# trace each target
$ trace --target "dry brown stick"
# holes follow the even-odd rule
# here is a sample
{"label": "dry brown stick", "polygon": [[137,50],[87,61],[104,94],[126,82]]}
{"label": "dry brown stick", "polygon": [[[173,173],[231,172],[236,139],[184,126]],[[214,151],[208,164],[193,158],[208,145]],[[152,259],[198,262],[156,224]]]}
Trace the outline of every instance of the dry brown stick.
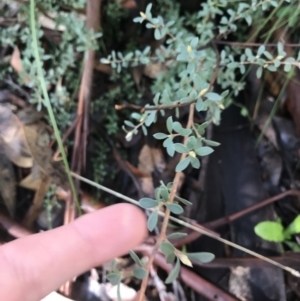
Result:
{"label": "dry brown stick", "polygon": [[[144,278],[142,282],[140,291],[138,301],[142,301],[146,290],[149,276],[149,271],[159,247],[160,243],[165,239],[166,232],[169,220],[170,215],[170,211],[167,207],[165,213],[165,214],[159,237],[158,238],[155,246],[153,249],[151,256],[150,256],[146,266],[147,274],[145,278]],[[181,173],[177,172],[174,178],[173,183],[168,202],[168,204],[172,204],[174,200],[179,182]],[[193,124],[194,110],[194,104],[191,104],[189,111],[189,117],[187,125],[187,129],[191,128]],[[185,159],[186,155],[187,154],[183,153],[180,160],[181,161]],[[184,141],[184,145],[186,145],[188,136],[185,136]]]}
{"label": "dry brown stick", "polygon": [[240,211],[235,213],[218,219],[204,224],[203,226],[208,227],[206,228],[214,229],[221,226],[231,222],[242,217],[243,216],[261,208],[281,199],[287,196],[293,195],[294,196],[300,196],[300,191],[294,190],[289,190],[280,194],[267,199],[261,202],[248,207]]}
{"label": "dry brown stick", "polygon": [[[89,105],[91,94],[95,54],[95,50],[89,50],[87,54],[87,58],[85,59],[83,72],[80,86],[78,108],[77,110],[78,122],[76,130],[74,145],[74,152],[73,156],[72,165],[76,165],[79,167],[76,169],[79,173],[81,168],[85,168],[86,160],[86,149],[88,129]],[[101,0],[87,0],[87,6],[86,11],[87,19],[86,24],[87,30],[92,30],[96,33],[99,29],[100,25],[100,12]],[[78,162],[81,161],[81,164]]]}
{"label": "dry brown stick", "polygon": [[[89,50],[85,59],[83,72],[80,85],[78,106],[77,111],[77,116],[78,120],[75,132],[75,137],[71,167],[73,171],[80,173],[82,169],[84,169],[86,165],[86,152],[89,118],[89,106],[91,94],[93,74],[95,55],[95,50]],[[87,30],[92,30],[96,33],[99,29],[100,25],[100,14],[101,0],[87,0],[86,13],[87,18],[86,24]],[[74,220],[76,215],[74,201],[71,196],[70,197],[66,204],[64,223],[67,224]],[[61,289],[66,296],[70,296],[71,284],[69,280]],[[75,184],[78,191],[79,186],[78,180]]]}

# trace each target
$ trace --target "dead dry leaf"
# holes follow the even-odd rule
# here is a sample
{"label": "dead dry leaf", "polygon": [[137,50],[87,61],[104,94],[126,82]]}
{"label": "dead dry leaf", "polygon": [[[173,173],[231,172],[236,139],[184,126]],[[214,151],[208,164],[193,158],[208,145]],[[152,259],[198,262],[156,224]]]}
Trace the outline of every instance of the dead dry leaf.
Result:
{"label": "dead dry leaf", "polygon": [[[45,124],[38,120],[43,116],[43,112],[36,112],[31,108],[27,108],[18,113],[18,116],[14,114],[8,106],[0,105],[0,136],[3,143],[0,142],[7,158],[19,167],[30,168],[36,163],[41,171],[52,179],[55,184],[60,185],[65,188],[68,188],[68,180],[62,163],[53,160],[53,153],[50,144],[50,137]],[[35,171],[35,177],[25,180],[25,185],[32,185],[32,180],[36,180],[39,173]],[[36,189],[39,185],[35,186],[37,183],[32,186]]]}
{"label": "dead dry leaf", "polygon": [[17,72],[24,82],[25,83],[29,83],[31,80],[29,75],[24,72],[22,64],[21,55],[21,54],[18,47],[15,47],[11,57],[10,64],[13,69]]}
{"label": "dead dry leaf", "polygon": [[64,188],[68,187],[68,181],[66,173],[64,168],[61,162],[57,161],[53,161],[52,157],[53,157],[52,151],[50,147],[50,139],[49,134],[46,129],[46,125],[42,122],[32,124],[23,126],[23,130],[26,141],[29,149],[34,160],[39,166],[44,173],[51,178],[54,183],[63,187]]}
{"label": "dead dry leaf", "polygon": [[18,47],[15,47],[11,57],[10,64],[13,69],[18,73],[20,73],[21,72],[23,68],[22,66],[21,55]]}
{"label": "dead dry leaf", "polygon": [[22,131],[22,125],[16,116],[14,115],[9,107],[5,105],[0,105],[0,136],[3,142],[2,146],[5,154],[11,162],[20,167],[26,168],[30,168],[33,164],[33,160],[29,150],[24,139],[24,135]]}

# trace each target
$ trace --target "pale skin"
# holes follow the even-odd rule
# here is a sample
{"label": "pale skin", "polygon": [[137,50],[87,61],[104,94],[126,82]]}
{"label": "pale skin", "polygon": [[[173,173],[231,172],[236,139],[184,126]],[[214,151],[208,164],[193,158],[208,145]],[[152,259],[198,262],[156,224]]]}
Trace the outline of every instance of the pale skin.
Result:
{"label": "pale skin", "polygon": [[125,254],[144,240],[147,234],[146,220],[142,211],[132,205],[126,204],[118,204],[84,216],[70,224],[56,229],[13,241],[0,247],[0,300],[11,301],[38,301],[70,279],[94,267],[102,264],[114,258]]}

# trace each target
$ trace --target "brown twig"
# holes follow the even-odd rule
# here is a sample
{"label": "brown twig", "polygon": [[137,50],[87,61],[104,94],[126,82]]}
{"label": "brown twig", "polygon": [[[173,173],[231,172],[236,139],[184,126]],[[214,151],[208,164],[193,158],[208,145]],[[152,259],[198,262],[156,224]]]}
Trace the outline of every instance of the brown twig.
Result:
{"label": "brown twig", "polygon": [[[165,213],[165,214],[159,237],[158,238],[156,244],[153,249],[152,253],[148,260],[146,268],[147,274],[145,278],[144,278],[142,282],[138,301],[142,301],[143,300],[147,285],[148,281],[149,273],[150,268],[153,263],[156,254],[158,250],[160,244],[165,238],[170,215],[170,211],[167,207]],[[173,183],[168,202],[168,204],[172,204],[174,200],[177,190],[178,185],[180,180],[180,172],[177,172],[174,178]],[[187,125],[187,129],[190,129],[192,127],[194,114],[194,104],[191,104],[189,111],[189,117]],[[181,161],[185,159],[186,155],[187,154],[183,153],[180,160]],[[185,136],[184,141],[184,145],[186,145],[188,136]]]}
{"label": "brown twig", "polygon": [[261,202],[248,207],[240,211],[235,213],[218,219],[204,224],[203,226],[208,227],[206,228],[214,229],[234,221],[235,220],[240,218],[245,215],[250,213],[261,208],[281,199],[287,196],[293,195],[294,196],[300,196],[300,191],[294,190],[289,190],[280,194],[267,199]]}
{"label": "brown twig", "polygon": [[[79,173],[86,167],[86,153],[89,118],[89,107],[91,94],[93,74],[94,67],[95,53],[94,49],[87,52],[87,58],[85,59],[83,72],[80,85],[78,106],[77,111],[77,124],[75,132],[75,137],[73,151],[72,162],[71,166],[73,171]],[[100,25],[100,14],[101,0],[88,0],[86,7],[86,26],[87,30],[92,30],[96,33],[99,29]],[[64,223],[67,224],[75,219],[76,211],[74,201],[70,195],[69,199],[66,204]],[[70,295],[71,282],[70,281],[61,289],[66,296]],[[78,191],[79,186],[79,182],[77,180],[75,184]]]}

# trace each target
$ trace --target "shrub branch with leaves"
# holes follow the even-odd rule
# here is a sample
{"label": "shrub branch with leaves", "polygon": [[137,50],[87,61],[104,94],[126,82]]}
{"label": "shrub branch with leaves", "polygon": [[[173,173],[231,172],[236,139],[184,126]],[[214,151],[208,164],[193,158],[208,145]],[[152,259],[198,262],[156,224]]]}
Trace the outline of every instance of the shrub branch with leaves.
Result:
{"label": "shrub branch with leaves", "polygon": [[[154,39],[165,41],[158,48],[153,51],[149,47],[124,54],[114,51],[106,58],[101,59],[102,63],[109,64],[119,72],[124,68],[153,63],[163,63],[168,66],[166,74],[173,72],[179,80],[170,80],[160,88],[159,84],[164,80],[164,76],[159,77],[152,86],[153,98],[153,104],[148,104],[143,107],[132,106],[136,109],[140,109],[140,114],[135,112],[131,116],[137,123],[127,120],[123,128],[126,133],[126,139],[130,140],[141,129],[147,136],[147,127],[151,126],[161,116],[165,116],[165,110],[175,110],[175,116],[179,118],[179,107],[189,106],[189,117],[186,126],[175,120],[170,116],[166,121],[167,133],[155,133],[154,137],[159,140],[164,140],[163,144],[169,156],[173,157],[175,152],[180,153],[181,157],[175,169],[176,173],[173,182],[166,185],[162,183],[160,187],[155,190],[155,199],[145,198],[141,199],[139,203],[142,208],[153,210],[148,219],[148,227],[151,232],[156,228],[161,211],[165,211],[163,221],[157,241],[147,264],[142,264],[136,254],[131,253],[131,257],[139,265],[139,278],[143,278],[139,299],[142,300],[147,286],[149,272],[156,253],[160,250],[165,256],[168,263],[177,262],[166,280],[166,284],[172,282],[179,274],[181,263],[192,267],[191,260],[198,260],[202,262],[208,262],[214,258],[213,254],[207,253],[186,254],[176,249],[166,236],[166,232],[171,214],[182,214],[184,210],[180,203],[188,206],[189,202],[176,195],[180,174],[190,165],[194,168],[200,168],[200,161],[198,157],[210,155],[213,151],[213,147],[219,146],[218,142],[205,139],[205,130],[210,123],[219,124],[222,110],[232,102],[228,93],[237,95],[244,87],[244,83],[236,80],[237,70],[242,74],[246,73],[246,65],[258,65],[256,76],[261,77],[264,69],[275,73],[282,65],[285,72],[290,72],[293,67],[300,67],[300,58],[287,57],[283,44],[279,42],[277,46],[277,54],[271,53],[263,44],[254,52],[249,48],[237,50],[227,46],[219,53],[213,41],[215,37],[215,31],[218,31],[217,40],[236,30],[244,20],[250,26],[253,20],[258,17],[262,17],[264,12],[272,8],[276,8],[285,1],[278,2],[269,0],[259,1],[253,0],[249,3],[232,3],[226,0],[216,2],[208,0],[197,14],[196,21],[190,23],[182,17],[177,25],[172,18],[166,11],[166,22],[162,16],[152,17],[152,4],[148,5],[145,12],[141,12],[139,17],[135,18],[134,22],[145,24],[146,28],[153,29]],[[194,112],[206,112],[206,121],[201,124],[194,123]],[[183,23],[196,26],[196,35],[184,28]],[[214,90],[214,83],[219,84],[224,91],[219,93]],[[174,137],[181,137],[182,143],[174,142]],[[179,233],[173,233],[177,238],[185,234]],[[122,278],[119,273],[117,284]],[[247,253],[257,254],[247,249]],[[167,6],[174,5],[167,1]],[[237,246],[226,241],[230,245]]]}

